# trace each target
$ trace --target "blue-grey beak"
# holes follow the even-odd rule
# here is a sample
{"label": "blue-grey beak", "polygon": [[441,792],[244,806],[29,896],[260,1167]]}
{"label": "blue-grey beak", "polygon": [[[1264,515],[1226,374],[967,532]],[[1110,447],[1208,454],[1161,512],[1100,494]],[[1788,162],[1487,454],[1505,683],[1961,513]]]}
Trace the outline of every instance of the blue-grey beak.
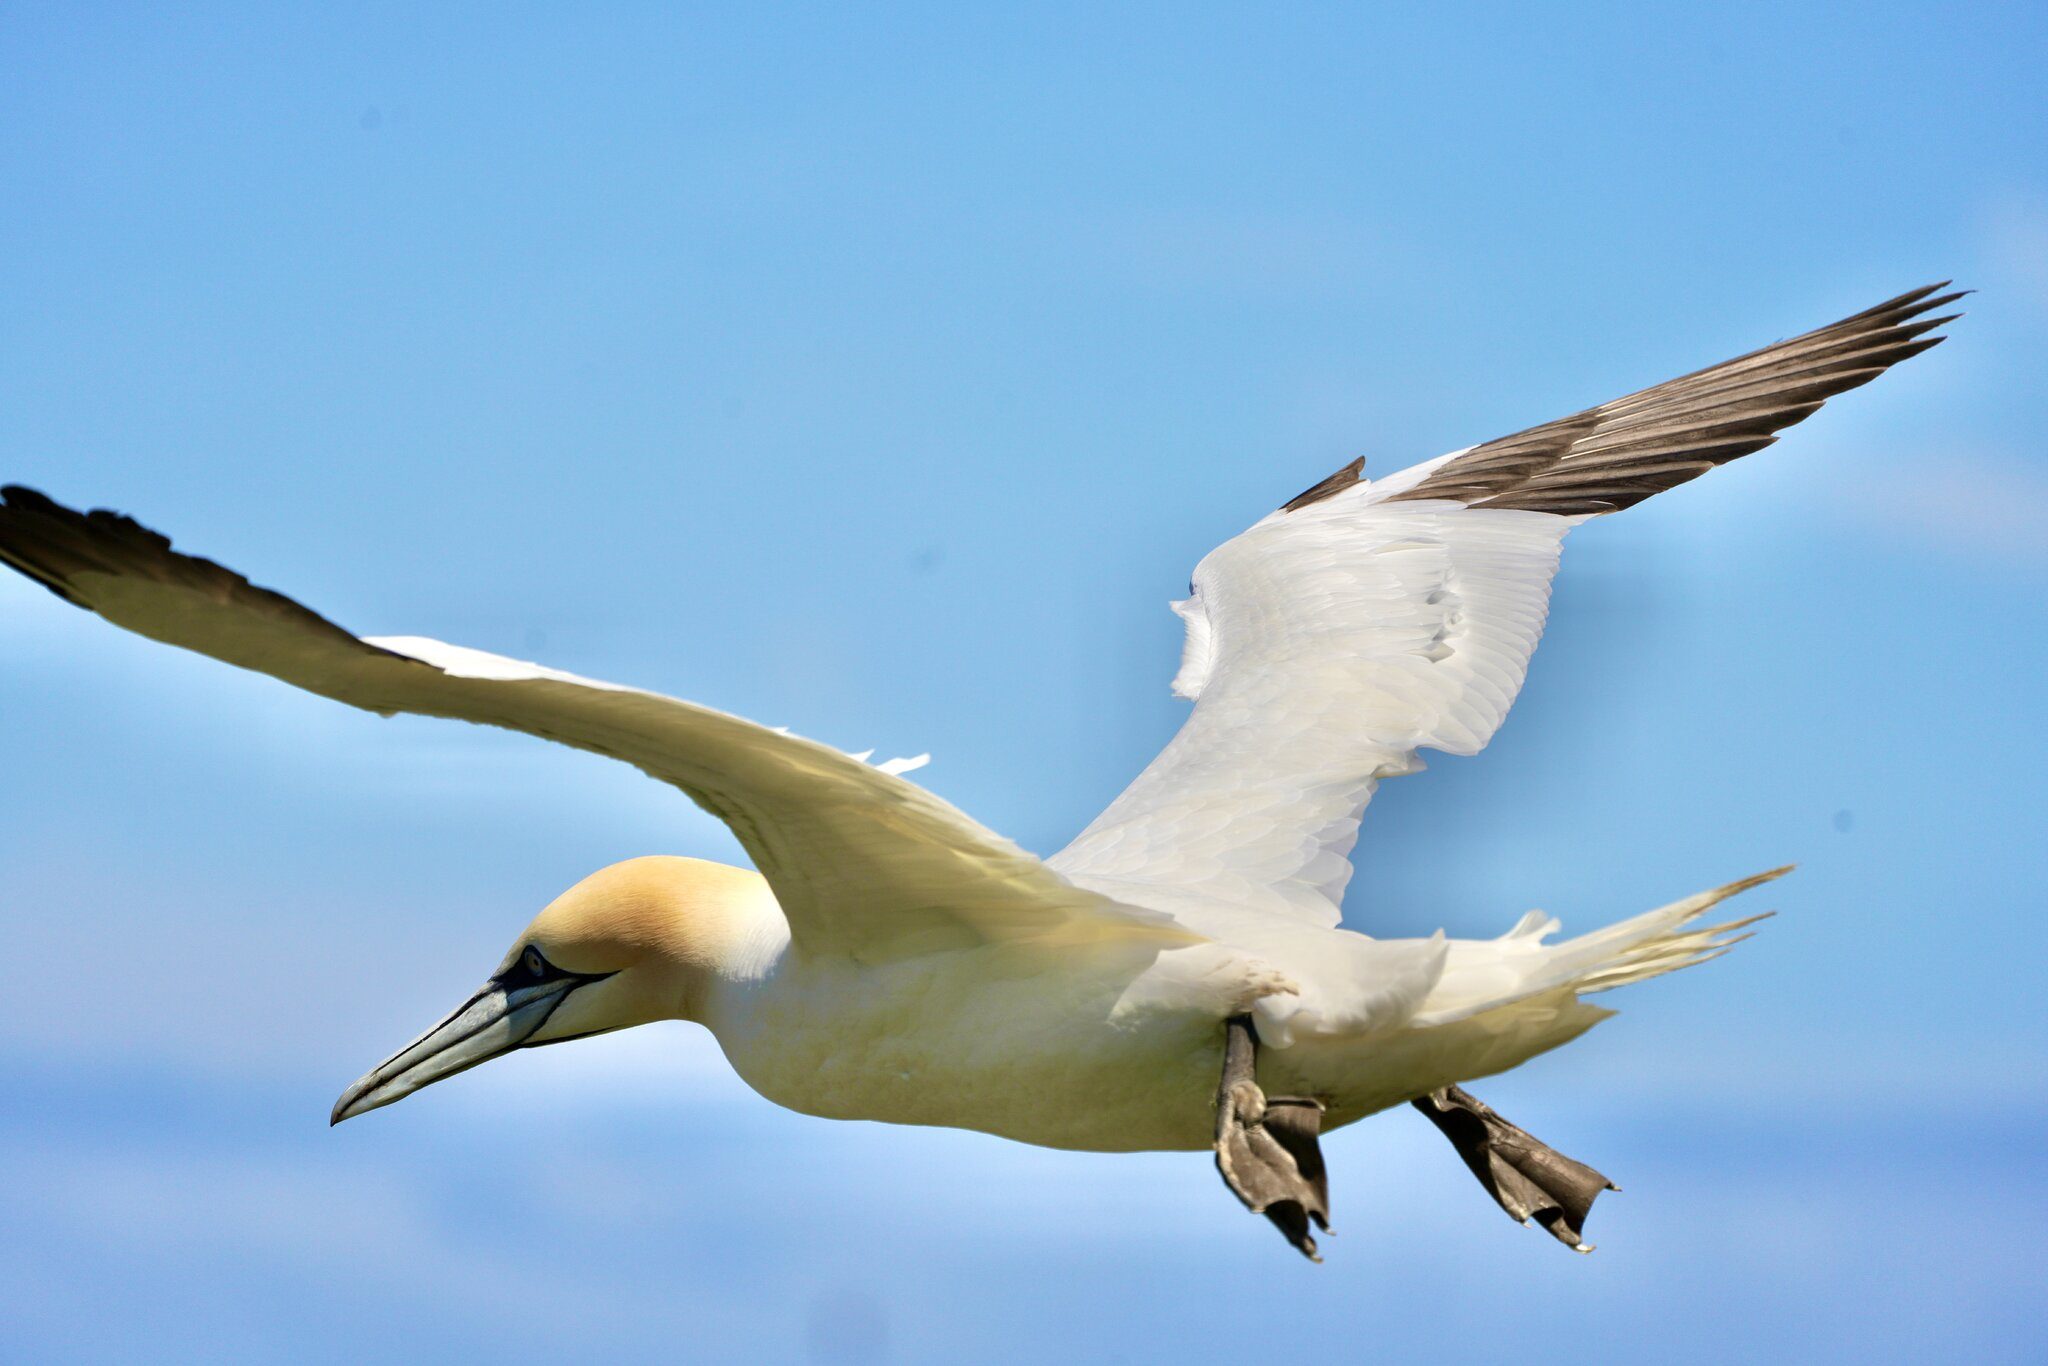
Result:
{"label": "blue-grey beak", "polygon": [[514,970],[490,980],[458,1009],[399,1052],[353,1083],[338,1099],[331,1114],[331,1124],[395,1102],[428,1085],[520,1047],[539,1030],[572,990],[594,978],[575,973],[529,974]]}

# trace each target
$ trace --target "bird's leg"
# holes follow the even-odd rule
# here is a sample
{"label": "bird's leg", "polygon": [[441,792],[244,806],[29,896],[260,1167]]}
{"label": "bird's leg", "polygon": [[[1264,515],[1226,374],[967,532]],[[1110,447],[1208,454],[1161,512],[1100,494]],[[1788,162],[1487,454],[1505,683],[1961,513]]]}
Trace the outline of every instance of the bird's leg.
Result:
{"label": "bird's leg", "polygon": [[1232,1191],[1251,1211],[1264,1214],[1298,1250],[1313,1261],[1321,1261],[1309,1222],[1329,1232],[1327,1177],[1317,1141],[1323,1107],[1316,1099],[1265,1096],[1256,1083],[1257,1039],[1250,1016],[1238,1016],[1227,1019],[1224,1061],[1217,1097],[1214,1147],[1219,1172]]}
{"label": "bird's leg", "polygon": [[1483,1186],[1509,1215],[1522,1223],[1537,1222],[1562,1243],[1584,1254],[1594,1250],[1582,1237],[1583,1222],[1600,1192],[1620,1189],[1598,1171],[1551,1149],[1454,1084],[1411,1102],[1442,1131]]}

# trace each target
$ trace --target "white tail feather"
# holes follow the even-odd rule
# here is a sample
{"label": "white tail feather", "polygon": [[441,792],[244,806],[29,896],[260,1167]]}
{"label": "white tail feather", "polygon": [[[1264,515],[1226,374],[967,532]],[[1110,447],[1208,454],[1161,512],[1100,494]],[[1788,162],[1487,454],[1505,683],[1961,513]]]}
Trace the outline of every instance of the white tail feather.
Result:
{"label": "white tail feather", "polygon": [[1716,888],[1554,946],[1540,942],[1558,927],[1556,920],[1532,911],[1499,940],[1454,942],[1442,976],[1411,1022],[1417,1025],[1444,1024],[1564,986],[1581,996],[1640,981],[1717,958],[1750,935],[1736,933],[1774,913],[1770,912],[1704,927],[1695,922],[1721,901],[1792,871],[1789,865]]}

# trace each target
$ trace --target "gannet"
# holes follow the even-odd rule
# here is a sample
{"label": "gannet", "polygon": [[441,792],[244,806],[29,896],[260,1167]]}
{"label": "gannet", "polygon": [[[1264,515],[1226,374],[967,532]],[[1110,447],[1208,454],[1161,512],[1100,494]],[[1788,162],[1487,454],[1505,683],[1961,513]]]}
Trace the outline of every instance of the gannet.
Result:
{"label": "gannet", "polygon": [[1566,533],[1772,443],[1777,432],[1937,341],[1946,281],[1676,380],[1371,480],[1356,459],[1208,554],[1193,571],[1176,693],[1194,704],[1181,730],[1125,791],[1058,854],[1039,859],[904,777],[913,761],[880,763],[696,704],[416,636],[361,637],[111,511],[78,512],[19,486],[0,499],[0,558],[62,598],[125,628],[380,714],[416,713],[509,728],[620,759],[675,787],[733,829],[755,869],[658,854],[599,870],[546,905],[467,1001],[343,1092],[330,1119],[356,1117],[506,1052],[677,1018],[708,1027],[741,1078],[766,1099],[809,1115],[967,1128],[1049,1147],[1103,1151],[1211,1149],[1227,1185],[1312,1260],[1330,1209],[1318,1134],[1408,1102],[1439,1127],[1500,1207],[1576,1249],[1605,1175],[1536,1141],[1462,1088],[1574,1039],[1611,1013],[1585,998],[1719,956],[1757,916],[1702,924],[1722,900],[1786,870],[1739,880],[1579,937],[1554,941],[1558,920],[1530,911],[1497,939],[1379,939],[1339,922],[1359,818],[1381,779],[1417,772],[1421,749],[1469,756],[1488,744],[1523,684]]}

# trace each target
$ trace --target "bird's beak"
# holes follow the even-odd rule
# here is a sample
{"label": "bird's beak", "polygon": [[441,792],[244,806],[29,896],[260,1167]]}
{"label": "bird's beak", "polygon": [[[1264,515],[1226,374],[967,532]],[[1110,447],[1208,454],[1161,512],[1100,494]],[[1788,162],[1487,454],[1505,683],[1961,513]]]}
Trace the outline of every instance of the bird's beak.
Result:
{"label": "bird's beak", "polygon": [[394,1103],[417,1090],[524,1045],[542,1027],[571,991],[594,978],[576,974],[562,974],[549,980],[514,984],[495,977],[437,1025],[347,1088],[333,1107],[330,1124]]}

